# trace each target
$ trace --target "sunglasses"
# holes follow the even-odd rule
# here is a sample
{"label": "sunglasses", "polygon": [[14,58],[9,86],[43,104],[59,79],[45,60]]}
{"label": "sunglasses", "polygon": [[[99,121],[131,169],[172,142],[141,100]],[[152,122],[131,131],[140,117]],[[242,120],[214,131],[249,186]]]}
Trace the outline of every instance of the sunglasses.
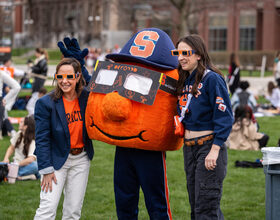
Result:
{"label": "sunglasses", "polygon": [[173,56],[179,56],[180,54],[184,56],[190,56],[196,52],[193,50],[171,50],[172,57]]}
{"label": "sunglasses", "polygon": [[69,79],[73,79],[78,77],[79,75],[79,73],[75,73],[77,74],[55,74],[55,79],[66,79],[64,78]]}

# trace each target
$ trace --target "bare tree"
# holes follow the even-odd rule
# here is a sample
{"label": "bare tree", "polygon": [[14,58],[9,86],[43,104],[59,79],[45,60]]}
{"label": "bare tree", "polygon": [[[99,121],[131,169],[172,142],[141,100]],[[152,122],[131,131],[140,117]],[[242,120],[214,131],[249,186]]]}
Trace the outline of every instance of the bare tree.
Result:
{"label": "bare tree", "polygon": [[179,21],[177,25],[176,26],[177,31],[180,37],[184,36],[188,34],[197,34],[198,32],[198,26],[201,16],[202,18],[201,14],[207,10],[212,8],[223,7],[227,1],[228,2],[233,1],[231,0],[169,0],[172,5],[178,10],[179,17]]}

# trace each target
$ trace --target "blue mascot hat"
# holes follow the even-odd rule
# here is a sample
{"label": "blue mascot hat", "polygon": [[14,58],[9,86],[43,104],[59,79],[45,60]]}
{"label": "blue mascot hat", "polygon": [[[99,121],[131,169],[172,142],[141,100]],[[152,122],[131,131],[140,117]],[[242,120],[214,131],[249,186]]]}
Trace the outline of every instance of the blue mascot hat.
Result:
{"label": "blue mascot hat", "polygon": [[157,28],[146,28],[136,33],[125,45],[119,53],[114,53],[106,55],[106,58],[110,59],[116,62],[129,61],[140,63],[153,67],[158,68],[169,70],[175,69],[178,65],[178,60],[176,56],[172,56],[171,52],[175,47],[169,36],[163,31]]}

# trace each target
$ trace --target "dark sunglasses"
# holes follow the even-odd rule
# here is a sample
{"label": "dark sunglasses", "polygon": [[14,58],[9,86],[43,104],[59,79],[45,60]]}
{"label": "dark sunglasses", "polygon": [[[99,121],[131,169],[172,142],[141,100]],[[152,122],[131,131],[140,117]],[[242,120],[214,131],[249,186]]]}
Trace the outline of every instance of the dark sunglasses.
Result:
{"label": "dark sunglasses", "polygon": [[196,52],[193,50],[171,50],[172,57],[173,56],[179,56],[180,54],[184,56],[190,56]]}
{"label": "dark sunglasses", "polygon": [[55,74],[55,79],[66,79],[64,78],[69,79],[73,79],[78,77],[79,75],[79,73],[75,73],[77,74]]}

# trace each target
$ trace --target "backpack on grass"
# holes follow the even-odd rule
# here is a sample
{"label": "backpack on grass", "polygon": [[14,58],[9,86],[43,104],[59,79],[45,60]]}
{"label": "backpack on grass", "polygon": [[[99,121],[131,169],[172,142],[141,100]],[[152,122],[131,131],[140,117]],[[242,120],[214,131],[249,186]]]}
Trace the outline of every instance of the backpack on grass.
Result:
{"label": "backpack on grass", "polygon": [[5,180],[6,180],[8,173],[8,167],[7,163],[4,163],[0,162],[0,182],[4,181]]}

